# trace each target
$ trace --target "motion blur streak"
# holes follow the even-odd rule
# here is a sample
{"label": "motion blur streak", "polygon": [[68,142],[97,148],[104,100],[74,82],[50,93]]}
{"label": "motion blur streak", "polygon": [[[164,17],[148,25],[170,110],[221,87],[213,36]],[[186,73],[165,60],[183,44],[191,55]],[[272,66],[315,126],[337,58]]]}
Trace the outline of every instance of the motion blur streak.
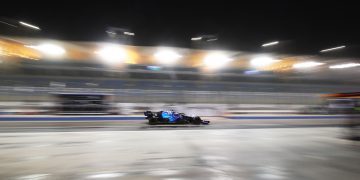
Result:
{"label": "motion blur streak", "polygon": [[54,57],[58,57],[64,55],[66,51],[65,50],[65,49],[60,46],[53,44],[42,44],[38,45],[34,45],[36,46],[30,45],[25,46],[28,47],[38,50],[42,53],[46,55],[48,55]]}
{"label": "motion blur streak", "polygon": [[[161,129],[142,130],[132,131],[127,130],[123,131],[81,130],[77,131],[72,127],[70,132],[28,132],[18,133],[14,132],[0,133],[0,139],[2,143],[0,157],[3,163],[0,175],[2,179],[28,179],[32,178],[45,179],[161,179],[169,178],[192,179],[256,179],[274,177],[285,179],[332,179],[340,174],[350,180],[358,180],[360,154],[354,144],[339,138],[343,129],[339,128],[279,128],[247,129],[201,129],[187,128],[187,130],[177,130],[173,128],[167,130]],[[112,139],[113,143],[93,143]],[[41,160],[33,158],[38,156],[42,156]],[[48,146],[38,146],[42,144],[48,144]],[[313,173],[319,170],[323,173]],[[46,174],[39,174],[39,172],[46,172]]]}
{"label": "motion blur streak", "polygon": [[164,49],[160,50],[154,54],[154,56],[161,64],[174,65],[175,62],[182,57],[182,56],[175,52],[175,51],[168,49]]}
{"label": "motion blur streak", "polygon": [[305,68],[310,68],[322,65],[325,63],[321,63],[312,61],[307,61],[309,62],[305,62],[294,64],[293,67],[298,69]]}
{"label": "motion blur streak", "polygon": [[322,50],[319,52],[323,52],[321,53],[325,52],[337,50],[345,48],[347,46],[340,46],[332,48]]}
{"label": "motion blur streak", "polygon": [[0,33],[0,180],[80,180],[91,179],[158,180],[307,180],[360,180],[360,68],[359,5],[341,1],[321,3],[318,7],[315,1],[308,3],[301,1],[254,1],[235,3],[220,1],[129,1],[123,0],[117,4],[106,1],[80,2],[49,1],[41,4],[30,1],[6,1],[1,4]]}
{"label": "motion blur streak", "polygon": [[263,44],[262,43],[262,47],[272,46],[277,44],[280,42],[278,41],[273,41],[275,42],[271,42]]}
{"label": "motion blur streak", "polygon": [[204,58],[204,62],[205,66],[206,66],[211,69],[217,69],[225,67],[232,59],[226,56],[225,54],[221,53],[213,53],[208,55]]}
{"label": "motion blur streak", "polygon": [[106,46],[95,52],[99,57],[99,58],[105,62],[105,64],[110,65],[110,66],[113,65],[120,63],[122,63],[127,57],[126,51],[122,48],[117,45],[106,45]]}
{"label": "motion blur streak", "polygon": [[33,29],[37,30],[41,30],[39,27],[31,24],[20,21],[19,24],[20,22],[20,24]]}
{"label": "motion blur streak", "polygon": [[329,66],[330,69],[337,69],[350,68],[360,66],[360,64],[358,63],[347,63],[345,64],[341,64]]}
{"label": "motion blur streak", "polygon": [[251,60],[251,65],[255,67],[261,67],[268,66],[276,62],[278,62],[281,60],[276,60],[271,57],[266,56],[263,56],[259,57],[255,57],[255,58]]}

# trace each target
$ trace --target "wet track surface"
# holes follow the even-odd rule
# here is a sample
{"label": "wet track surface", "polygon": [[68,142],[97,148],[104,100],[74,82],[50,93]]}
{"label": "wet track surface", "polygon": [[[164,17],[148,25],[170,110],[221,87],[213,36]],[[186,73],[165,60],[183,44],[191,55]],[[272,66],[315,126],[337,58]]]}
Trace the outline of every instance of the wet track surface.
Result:
{"label": "wet track surface", "polygon": [[355,142],[343,139],[344,129],[340,128],[269,128],[265,129],[234,129],[178,130],[174,129],[145,131],[98,131],[46,132],[0,133],[0,179],[138,179],[154,179],[175,180],[198,179],[312,179],[339,179],[356,180],[360,175],[360,146]]}
{"label": "wet track surface", "polygon": [[360,144],[356,141],[351,141],[344,138],[348,131],[342,127],[348,119],[335,118],[323,119],[310,118],[302,119],[229,119],[217,117],[205,118],[211,121],[211,125],[148,125],[145,120],[97,121],[53,121],[49,120],[33,121],[0,121],[0,179],[38,180],[47,179],[145,179],[181,180],[196,179],[265,179],[339,179],[356,180],[360,175]]}

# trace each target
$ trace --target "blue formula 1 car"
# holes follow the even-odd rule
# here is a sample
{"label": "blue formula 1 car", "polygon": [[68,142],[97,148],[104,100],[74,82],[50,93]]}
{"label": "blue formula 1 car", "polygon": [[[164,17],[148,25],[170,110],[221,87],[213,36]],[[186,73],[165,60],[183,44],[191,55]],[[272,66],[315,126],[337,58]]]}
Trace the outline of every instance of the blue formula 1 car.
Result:
{"label": "blue formula 1 car", "polygon": [[204,124],[208,124],[211,122],[209,121],[204,121],[198,116],[188,116],[183,113],[178,113],[174,111],[158,111],[160,112],[145,111],[144,114],[147,117],[144,119],[148,119],[148,121],[150,125],[161,124],[192,124],[197,125]]}

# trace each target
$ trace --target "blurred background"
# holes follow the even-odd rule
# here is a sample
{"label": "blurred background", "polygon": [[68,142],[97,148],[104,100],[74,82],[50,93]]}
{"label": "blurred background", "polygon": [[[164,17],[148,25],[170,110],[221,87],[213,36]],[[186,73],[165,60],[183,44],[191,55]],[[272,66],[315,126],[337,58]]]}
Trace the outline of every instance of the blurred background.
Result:
{"label": "blurred background", "polygon": [[[207,3],[176,3],[176,8],[170,3],[147,3],[135,1],[126,3],[122,7],[112,8],[108,4],[88,5],[81,8],[60,4],[52,9],[12,5],[8,5],[0,19],[0,104],[0,114],[52,114],[64,111],[62,104],[78,106],[78,109],[66,108],[68,112],[85,111],[98,113],[127,114],[137,114],[147,108],[157,109],[172,105],[184,110],[188,106],[206,109],[208,113],[223,115],[237,111],[246,113],[250,112],[332,113],[339,111],[350,104],[358,104],[356,94],[359,89],[359,65],[358,27],[353,24],[357,17],[351,6],[343,4],[339,6],[329,3],[320,5],[303,3],[268,2],[261,5],[254,3],[244,4],[245,8],[233,7],[226,3],[215,4]],[[100,110],[86,110],[86,106]],[[286,17],[279,12],[286,12]],[[308,14],[303,14],[305,8]]]}
{"label": "blurred background", "polygon": [[[303,179],[358,180],[360,176],[360,154],[358,141],[360,137],[360,41],[359,10],[356,2],[286,1],[281,0],[257,2],[203,1],[142,1],[138,0],[114,2],[86,1],[56,1],[9,1],[1,3],[0,26],[0,179],[20,180],[65,179],[77,179],[208,180],[254,179],[259,180]],[[171,110],[191,116],[200,116],[209,125],[179,124],[173,123],[152,125],[145,119],[144,111],[158,111]]]}
{"label": "blurred background", "polygon": [[[273,41],[259,44],[261,51],[257,52],[208,48],[216,42],[218,37],[214,35],[202,35],[194,37],[188,37],[188,41],[199,45],[193,48],[185,48],[166,46],[141,46],[131,44],[136,37],[136,33],[127,29],[110,27],[104,30],[104,41],[70,41],[36,37],[42,31],[41,27],[21,21],[3,19],[0,24],[2,29],[12,29],[12,33],[0,35],[1,74],[0,91],[1,113],[53,113],[65,101],[82,107],[79,111],[85,111],[86,104],[90,106],[111,106],[111,113],[120,114],[137,114],[147,107],[176,105],[181,108],[191,104],[198,104],[197,108],[204,108],[210,111],[216,109],[212,114],[221,115],[242,107],[251,107],[255,110],[274,110],[274,112],[309,112],[313,109],[312,113],[331,113],[330,105],[346,104],[347,101],[333,101],[340,98],[326,96],[329,94],[357,92],[359,88],[359,65],[357,57],[327,56],[346,50],[346,46],[341,44],[312,54],[299,54],[272,52],[271,48],[282,45],[283,41]],[[108,97],[103,101],[94,102],[89,95],[98,96]],[[355,95],[350,98],[356,101]],[[91,99],[84,99],[86,95]]]}

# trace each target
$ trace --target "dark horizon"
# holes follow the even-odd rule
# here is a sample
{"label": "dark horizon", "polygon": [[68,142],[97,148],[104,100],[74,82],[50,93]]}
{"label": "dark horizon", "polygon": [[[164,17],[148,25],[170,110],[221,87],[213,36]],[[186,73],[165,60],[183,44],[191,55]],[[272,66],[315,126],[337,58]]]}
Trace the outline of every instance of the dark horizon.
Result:
{"label": "dark horizon", "polygon": [[335,3],[329,2],[320,2],[316,3],[279,1],[263,2],[240,2],[237,6],[235,3],[193,2],[180,1],[176,2],[164,2],[160,1],[154,2],[129,1],[117,3],[81,3],[77,5],[66,3],[56,4],[51,8],[43,8],[36,4],[23,3],[19,5],[10,5],[2,12],[2,17],[28,22],[38,25],[42,29],[40,36],[58,39],[86,41],[105,41],[105,31],[107,27],[115,27],[128,28],[136,34],[133,41],[133,45],[158,46],[193,47],[190,38],[196,36],[204,34],[214,34],[218,36],[218,41],[211,47],[229,50],[264,51],[260,44],[273,41],[280,41],[279,46],[267,48],[267,50],[284,53],[317,54],[320,50],[337,46],[344,45],[348,47],[344,51],[333,53],[348,56],[359,56],[358,49],[360,42],[358,34],[360,28],[356,23],[359,18],[356,10],[356,6],[352,3],[339,2]]}

